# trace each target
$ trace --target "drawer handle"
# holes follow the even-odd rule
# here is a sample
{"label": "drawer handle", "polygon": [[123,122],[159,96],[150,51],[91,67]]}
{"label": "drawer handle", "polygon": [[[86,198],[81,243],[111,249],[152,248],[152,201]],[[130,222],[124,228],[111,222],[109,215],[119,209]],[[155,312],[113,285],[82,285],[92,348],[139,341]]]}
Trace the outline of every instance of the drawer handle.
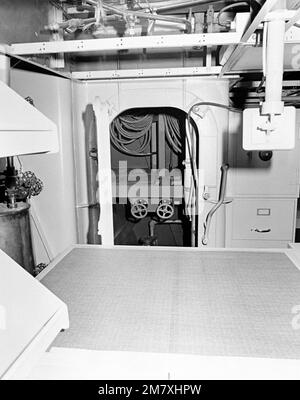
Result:
{"label": "drawer handle", "polygon": [[250,230],[258,233],[267,233],[271,232],[271,229],[262,229],[254,228],[256,229],[252,229]]}

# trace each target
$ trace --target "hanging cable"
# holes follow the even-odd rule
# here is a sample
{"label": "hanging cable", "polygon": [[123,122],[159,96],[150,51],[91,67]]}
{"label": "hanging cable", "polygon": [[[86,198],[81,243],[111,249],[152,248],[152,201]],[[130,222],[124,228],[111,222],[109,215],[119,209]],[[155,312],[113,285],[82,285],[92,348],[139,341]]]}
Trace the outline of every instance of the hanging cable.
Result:
{"label": "hanging cable", "polygon": [[195,110],[196,107],[205,106],[209,106],[216,107],[228,110],[234,112],[242,113],[243,111],[239,109],[237,109],[231,106],[229,106],[214,102],[203,102],[205,101],[196,103],[189,109],[187,119],[188,119],[187,128],[188,148],[191,160],[192,166],[192,170],[194,182],[196,189],[198,186],[198,178],[196,161],[195,160],[193,156],[192,158],[192,143],[190,140],[192,136],[191,129],[192,125],[191,120],[191,114],[193,111],[196,115],[200,116]]}
{"label": "hanging cable", "polygon": [[[153,115],[149,114],[141,114],[137,115],[127,114],[123,114],[114,119],[110,126],[111,142],[117,150],[128,155],[141,157],[150,156],[154,153],[149,152],[145,152],[147,147],[150,145],[153,120]],[[136,148],[132,148],[135,144]]]}
{"label": "hanging cable", "polygon": [[173,151],[173,152],[178,153],[177,154],[182,152],[182,146],[180,134],[180,130],[179,126],[178,119],[172,116],[168,115],[163,115],[165,134],[170,147]]}
{"label": "hanging cable", "polygon": [[[112,122],[110,127],[111,141],[115,148],[119,151],[128,155],[135,156],[150,156],[154,153],[146,152],[146,150],[150,145],[151,141],[152,129],[154,118],[154,114],[128,114],[123,113]],[[172,152],[178,154],[182,153],[182,138],[178,118],[172,115],[166,114],[162,114],[162,119],[164,126],[164,130],[166,139]],[[136,148],[132,147],[136,144]]]}
{"label": "hanging cable", "polygon": [[244,6],[248,6],[250,5],[246,2],[238,2],[226,6],[222,8],[219,12],[217,17],[217,21],[218,25],[222,26],[227,28],[228,26],[228,22],[226,23],[221,23],[220,18],[222,14],[226,11],[236,8]]}
{"label": "hanging cable", "polygon": [[173,139],[171,132],[171,130],[169,126],[168,116],[164,115],[163,116],[165,127],[165,134],[168,142],[172,150],[176,153],[181,153],[181,149],[180,148],[175,142]]}

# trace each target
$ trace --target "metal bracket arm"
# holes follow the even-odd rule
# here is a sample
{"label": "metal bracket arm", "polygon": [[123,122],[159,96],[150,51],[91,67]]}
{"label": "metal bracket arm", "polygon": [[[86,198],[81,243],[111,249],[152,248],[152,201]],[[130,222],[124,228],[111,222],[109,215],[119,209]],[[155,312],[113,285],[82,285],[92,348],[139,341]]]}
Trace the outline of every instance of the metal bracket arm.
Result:
{"label": "metal bracket arm", "polygon": [[218,200],[217,202],[212,208],[207,215],[206,219],[204,223],[204,233],[202,239],[202,243],[203,245],[207,245],[211,222],[213,216],[220,207],[224,204],[229,204],[227,203],[231,201],[225,199],[226,187],[227,181],[227,177],[229,166],[228,164],[223,164],[221,167],[221,178],[219,192]]}

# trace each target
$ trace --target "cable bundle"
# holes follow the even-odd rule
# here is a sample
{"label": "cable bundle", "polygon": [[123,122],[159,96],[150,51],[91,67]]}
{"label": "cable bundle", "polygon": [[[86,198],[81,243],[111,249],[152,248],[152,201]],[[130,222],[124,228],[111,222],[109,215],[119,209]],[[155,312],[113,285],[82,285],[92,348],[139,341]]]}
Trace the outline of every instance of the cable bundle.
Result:
{"label": "cable bundle", "polygon": [[[149,152],[145,152],[146,148],[150,145],[151,140],[152,126],[154,119],[154,114],[122,114],[113,121],[110,127],[111,141],[117,150],[128,155],[135,156],[150,156],[154,153]],[[163,117],[165,136],[171,149],[177,154],[182,153],[182,141],[179,123],[179,121],[175,116],[164,114],[161,116]]]}
{"label": "cable bundle", "polygon": [[149,146],[151,139],[151,133],[154,115],[150,114],[142,114],[138,115],[126,114],[127,115],[122,114],[112,122],[110,128],[111,140],[116,149],[123,153],[133,156],[149,156],[153,153],[145,153],[145,149]]}
{"label": "cable bundle", "polygon": [[169,115],[165,114],[163,116],[165,127],[165,134],[168,142],[172,150],[176,153],[182,153],[182,142],[180,130],[179,121],[176,117]]}

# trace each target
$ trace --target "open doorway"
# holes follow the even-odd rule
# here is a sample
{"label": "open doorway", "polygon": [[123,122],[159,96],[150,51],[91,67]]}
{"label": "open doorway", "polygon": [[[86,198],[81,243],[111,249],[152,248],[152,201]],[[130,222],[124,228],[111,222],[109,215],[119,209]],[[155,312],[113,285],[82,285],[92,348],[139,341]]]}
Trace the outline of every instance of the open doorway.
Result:
{"label": "open doorway", "polygon": [[[113,210],[114,236],[114,245],[175,246],[192,246],[196,241],[196,216],[190,212],[191,203],[193,199],[192,179],[189,175],[190,157],[186,144],[187,136],[187,114],[178,108],[164,107],[157,108],[134,108],[124,111],[113,120],[110,125],[111,149],[111,163],[114,177],[113,182],[114,189]],[[197,134],[193,134],[193,156],[198,164],[198,147],[196,141]],[[197,127],[193,123],[193,131],[196,132]]]}

